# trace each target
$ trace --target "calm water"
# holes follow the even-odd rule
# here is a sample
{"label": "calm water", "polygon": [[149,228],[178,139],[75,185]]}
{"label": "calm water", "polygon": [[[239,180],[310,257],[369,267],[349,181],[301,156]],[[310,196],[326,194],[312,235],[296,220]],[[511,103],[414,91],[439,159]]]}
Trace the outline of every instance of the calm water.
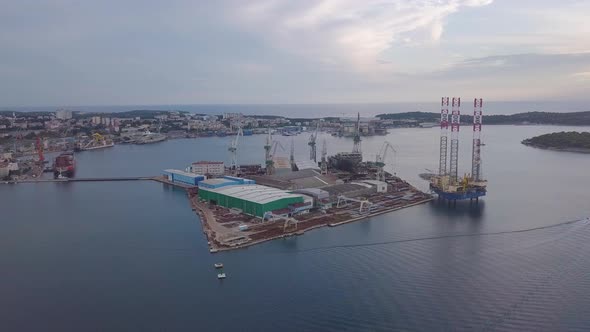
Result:
{"label": "calm water", "polygon": [[[518,144],[523,138],[559,130],[584,130],[588,128],[557,127],[487,126],[484,130],[484,174],[489,180],[489,194],[477,207],[459,203],[454,210],[435,203],[409,208],[365,221],[334,228],[319,229],[296,238],[273,241],[247,249],[210,255],[198,219],[190,209],[184,192],[151,182],[0,185],[0,328],[5,331],[87,331],[239,330],[248,331],[506,330],[588,330],[590,326],[590,256],[590,225],[583,221],[562,223],[589,216],[590,155],[537,150]],[[204,138],[138,146],[121,146],[101,151],[78,153],[78,176],[155,175],[165,168],[183,168],[192,161],[203,159],[228,159],[227,144],[230,138]],[[388,167],[423,190],[427,187],[417,174],[437,167],[438,129],[394,129],[387,138],[399,152],[390,158]],[[264,136],[245,137],[239,162],[262,162]],[[470,133],[466,129],[462,136],[460,170],[470,171]],[[373,159],[384,137],[371,137],[362,141],[365,158]],[[320,136],[327,139],[329,153],[352,148],[350,139]],[[294,137],[297,156],[307,157],[307,135]],[[212,265],[223,261],[229,279],[219,283]],[[291,137],[279,137],[288,152]]]}

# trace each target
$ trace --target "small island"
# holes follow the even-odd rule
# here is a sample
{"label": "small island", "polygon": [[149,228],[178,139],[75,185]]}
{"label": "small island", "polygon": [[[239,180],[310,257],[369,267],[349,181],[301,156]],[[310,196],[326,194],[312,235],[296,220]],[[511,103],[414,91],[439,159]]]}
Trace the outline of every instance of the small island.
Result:
{"label": "small island", "polygon": [[574,152],[586,153],[590,153],[590,132],[559,132],[546,134],[523,140],[521,143],[528,146],[545,149]]}

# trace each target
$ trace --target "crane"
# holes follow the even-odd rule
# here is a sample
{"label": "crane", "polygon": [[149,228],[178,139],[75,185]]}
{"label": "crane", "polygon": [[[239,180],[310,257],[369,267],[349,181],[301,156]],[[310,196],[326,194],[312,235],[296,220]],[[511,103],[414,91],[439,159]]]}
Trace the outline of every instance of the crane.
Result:
{"label": "crane", "polygon": [[271,152],[272,146],[273,144],[271,130],[269,126],[266,141],[264,146],[265,152],[265,161],[267,175],[272,173],[273,164]]}
{"label": "crane", "polygon": [[385,181],[385,171],[384,173],[385,160],[387,156],[388,151],[391,150],[394,154],[395,155],[396,154],[396,150],[394,149],[392,144],[387,141],[386,140],[383,144],[376,157],[376,165],[378,169],[377,174],[377,180],[381,181]]}
{"label": "crane", "polygon": [[357,120],[355,129],[355,133],[353,139],[354,144],[352,152],[354,153],[361,154],[362,152],[361,147],[360,128],[360,113],[358,113],[357,116]]}
{"label": "crane", "polygon": [[241,127],[239,124],[238,129],[238,131],[234,139],[230,142],[230,146],[228,147],[228,151],[229,151],[231,155],[230,166],[230,170],[234,176],[238,175],[239,171],[239,166],[237,160],[237,153],[239,140],[240,136],[243,136],[243,132]]}
{"label": "crane", "polygon": [[43,145],[39,136],[37,136],[36,139],[36,144],[35,144],[38,155],[38,159],[39,164],[43,164],[45,160],[43,149]]}
{"label": "crane", "polygon": [[295,151],[294,143],[294,139],[292,137],[291,141],[290,150],[290,162],[292,169],[295,169],[295,159],[294,155]]}
{"label": "crane", "polygon": [[320,166],[321,170],[321,174],[325,174],[324,175],[328,173],[327,168],[327,149],[326,140],[324,139],[322,144],[321,159],[321,164]]}
{"label": "crane", "polygon": [[310,160],[312,160],[317,163],[317,156],[316,141],[319,129],[320,123],[319,119],[315,130],[310,136],[308,144],[310,147]]}

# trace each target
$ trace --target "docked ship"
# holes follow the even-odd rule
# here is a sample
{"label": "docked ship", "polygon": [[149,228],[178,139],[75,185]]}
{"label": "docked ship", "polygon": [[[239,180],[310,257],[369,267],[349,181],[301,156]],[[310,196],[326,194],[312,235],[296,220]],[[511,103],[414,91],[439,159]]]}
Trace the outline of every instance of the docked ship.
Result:
{"label": "docked ship", "polygon": [[114,146],[114,142],[112,140],[108,139],[97,133],[96,132],[93,136],[92,140],[90,140],[86,142],[80,142],[76,148],[77,151],[84,151],[100,149],[105,148],[112,147]]}
{"label": "docked ship", "polygon": [[159,142],[163,141],[167,139],[167,136],[163,134],[157,133],[153,133],[148,130],[145,131],[143,135],[136,139],[135,143],[138,144],[147,144]]}
{"label": "docked ship", "polygon": [[423,122],[418,125],[422,128],[432,128],[440,126],[440,123],[434,122]]}
{"label": "docked ship", "polygon": [[74,155],[72,152],[67,152],[61,154],[55,158],[54,162],[53,167],[54,178],[63,178],[67,177],[69,178],[74,176],[76,163]]}

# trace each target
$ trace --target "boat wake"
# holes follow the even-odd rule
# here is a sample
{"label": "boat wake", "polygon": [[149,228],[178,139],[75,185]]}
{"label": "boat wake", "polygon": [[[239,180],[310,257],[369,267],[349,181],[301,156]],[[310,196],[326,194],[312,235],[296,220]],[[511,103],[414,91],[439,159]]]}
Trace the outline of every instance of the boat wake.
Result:
{"label": "boat wake", "polygon": [[474,237],[478,237],[500,235],[508,234],[523,233],[555,228],[567,225],[571,225],[579,223],[581,225],[586,225],[590,224],[590,217],[586,218],[571,220],[555,224],[525,229],[508,231],[490,232],[445,235],[395,240],[376,242],[356,244],[349,244],[326,246],[302,249],[295,252],[314,252],[333,249],[349,248],[368,247],[402,243],[415,242],[451,238]]}

